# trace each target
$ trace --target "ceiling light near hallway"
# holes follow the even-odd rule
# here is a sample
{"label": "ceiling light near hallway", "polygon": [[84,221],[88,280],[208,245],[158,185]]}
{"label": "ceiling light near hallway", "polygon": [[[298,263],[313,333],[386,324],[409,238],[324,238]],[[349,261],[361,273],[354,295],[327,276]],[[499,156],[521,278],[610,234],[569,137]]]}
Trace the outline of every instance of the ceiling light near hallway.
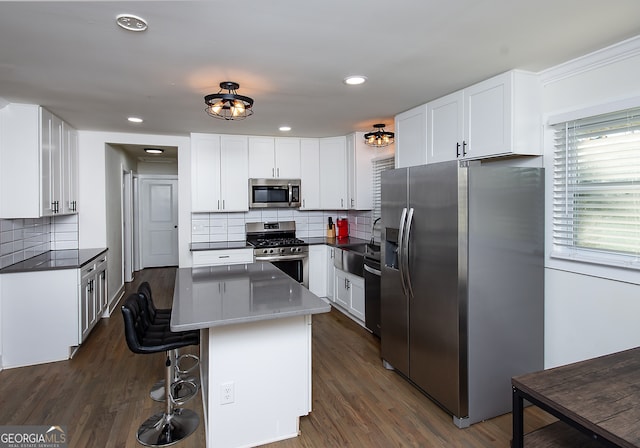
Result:
{"label": "ceiling light near hallway", "polygon": [[348,85],[359,85],[365,83],[367,79],[367,77],[362,75],[353,75],[345,78],[343,82]]}
{"label": "ceiling light near hallway", "polygon": [[149,154],[161,154],[165,151],[163,149],[159,148],[145,148],[144,151]]}
{"label": "ceiling light near hallway", "polygon": [[[240,95],[236,92],[240,84],[228,81],[219,83],[220,89],[218,93],[206,95],[204,99],[207,106],[205,110],[209,115],[215,118],[227,120],[240,120],[252,115],[253,111],[252,107],[254,102],[252,98]],[[226,94],[223,90],[227,90]]]}
{"label": "ceiling light near hallway", "polygon": [[134,123],[142,123],[144,121],[143,119],[138,117],[132,117],[134,116],[126,118],[128,121]]}

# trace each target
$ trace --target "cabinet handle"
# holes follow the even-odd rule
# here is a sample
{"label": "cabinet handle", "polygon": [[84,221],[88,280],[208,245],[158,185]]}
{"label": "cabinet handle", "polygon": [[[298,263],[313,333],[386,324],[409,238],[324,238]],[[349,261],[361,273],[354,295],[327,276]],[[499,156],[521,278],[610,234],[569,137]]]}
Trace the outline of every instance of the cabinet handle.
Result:
{"label": "cabinet handle", "polygon": [[345,199],[341,198],[341,208],[345,207],[344,206],[344,200]]}
{"label": "cabinet handle", "polygon": [[218,200],[217,203],[217,209],[220,210],[220,200]]}
{"label": "cabinet handle", "polygon": [[225,202],[224,198],[222,201],[222,208],[223,210],[226,209]]}
{"label": "cabinet handle", "polygon": [[456,157],[459,158],[460,156],[460,143],[458,142],[456,142]]}
{"label": "cabinet handle", "polygon": [[355,199],[351,198],[351,206],[353,209],[354,205],[354,200]]}
{"label": "cabinet handle", "polygon": [[276,177],[278,177],[279,179],[280,175],[279,173],[279,169],[278,167],[276,171],[277,171]]}
{"label": "cabinet handle", "polygon": [[462,155],[465,156],[466,156],[467,152],[466,153],[466,148],[467,144],[466,141],[463,141],[463,150]]}
{"label": "cabinet handle", "polygon": [[302,203],[302,207],[305,208],[305,199],[303,199]]}
{"label": "cabinet handle", "polygon": [[272,168],[272,177],[275,177],[275,168]]}
{"label": "cabinet handle", "polygon": [[92,279],[89,283],[89,291],[90,293],[93,292],[93,285],[94,281]]}
{"label": "cabinet handle", "polygon": [[220,255],[219,258],[230,258],[230,256],[228,255]]}

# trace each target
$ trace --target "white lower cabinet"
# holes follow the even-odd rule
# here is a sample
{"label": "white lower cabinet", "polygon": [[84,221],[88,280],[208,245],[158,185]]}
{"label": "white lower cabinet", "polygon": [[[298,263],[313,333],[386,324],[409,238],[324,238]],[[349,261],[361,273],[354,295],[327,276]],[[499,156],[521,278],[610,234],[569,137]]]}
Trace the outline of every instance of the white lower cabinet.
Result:
{"label": "white lower cabinet", "polygon": [[69,359],[76,347],[81,344],[98,321],[107,304],[107,262],[106,253],[77,269],[61,269],[3,274],[0,283],[0,291],[2,315],[2,368],[8,368],[26,366]]}
{"label": "white lower cabinet", "polygon": [[335,301],[356,318],[361,321],[365,320],[364,305],[364,278],[336,269],[335,276]]}
{"label": "white lower cabinet", "polygon": [[107,283],[106,279],[107,271],[107,257],[104,255],[82,267],[80,277],[79,323],[78,332],[78,337],[79,343],[83,343],[91,331],[100,319],[107,305]]}
{"label": "white lower cabinet", "polygon": [[335,274],[336,270],[334,265],[335,251],[333,247],[329,246],[325,246],[327,255],[326,258],[327,265],[326,276],[326,297],[335,303]]}
{"label": "white lower cabinet", "polygon": [[194,267],[205,266],[215,266],[235,264],[253,263],[253,248],[243,248],[241,249],[229,249],[211,250],[193,251],[192,254]]}

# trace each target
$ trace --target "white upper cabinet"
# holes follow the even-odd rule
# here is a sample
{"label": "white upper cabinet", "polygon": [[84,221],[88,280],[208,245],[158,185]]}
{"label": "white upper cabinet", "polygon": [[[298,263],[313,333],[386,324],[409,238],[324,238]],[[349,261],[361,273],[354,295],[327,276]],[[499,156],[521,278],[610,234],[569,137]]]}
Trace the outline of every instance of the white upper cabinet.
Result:
{"label": "white upper cabinet", "polygon": [[192,184],[192,212],[225,212],[248,211],[248,140],[246,136],[203,134],[191,134]]}
{"label": "white upper cabinet", "polygon": [[[69,128],[67,124],[53,114],[37,105],[21,104],[9,104],[0,111],[0,218],[35,218],[57,214],[75,213],[77,209],[67,206],[67,197],[76,196],[78,183],[77,160],[77,140],[70,141],[67,137],[65,128]],[[72,153],[75,158],[71,161]]]}
{"label": "white upper cabinet", "polygon": [[433,101],[427,104],[427,163],[435,163],[445,161],[452,160],[461,155],[464,136],[464,115],[463,111],[464,103],[463,92],[459,91]]}
{"label": "white upper cabinet", "polygon": [[78,212],[78,156],[78,134],[76,130],[63,122],[62,130],[63,146],[62,160],[63,180],[63,197],[62,212],[66,214]]}
{"label": "white upper cabinet", "polygon": [[320,140],[317,138],[304,138],[300,140],[301,194],[301,209],[311,210],[314,209],[320,209],[320,172],[319,168],[320,164]]}
{"label": "white upper cabinet", "polygon": [[300,156],[300,139],[296,138],[251,137],[249,137],[249,178],[284,178],[288,179],[292,178],[296,179],[301,177]]}
{"label": "white upper cabinet", "polygon": [[477,159],[513,155],[538,155],[542,154],[541,135],[541,121],[539,99],[539,82],[535,74],[519,71],[510,71],[433,101],[427,104],[427,164],[458,159]]}
{"label": "white upper cabinet", "polygon": [[478,158],[517,154],[522,155],[542,155],[541,133],[542,129],[540,98],[540,85],[537,75],[515,70],[494,77],[464,90],[464,111],[466,152],[464,158]]}
{"label": "white upper cabinet", "polygon": [[347,160],[346,137],[340,137],[320,138],[320,204],[321,208],[326,210],[343,209],[348,209],[347,198],[348,193],[347,180]]}
{"label": "white upper cabinet", "polygon": [[301,176],[301,143],[299,138],[275,138],[275,165],[276,177],[288,179],[299,179]]}
{"label": "white upper cabinet", "polygon": [[427,160],[427,105],[425,104],[396,115],[395,120],[395,168],[414,166],[425,164]]}

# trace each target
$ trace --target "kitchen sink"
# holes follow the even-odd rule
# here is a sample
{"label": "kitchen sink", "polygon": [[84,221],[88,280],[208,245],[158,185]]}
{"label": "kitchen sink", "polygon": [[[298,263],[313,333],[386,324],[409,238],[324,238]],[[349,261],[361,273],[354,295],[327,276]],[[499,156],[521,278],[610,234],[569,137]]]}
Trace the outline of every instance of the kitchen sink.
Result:
{"label": "kitchen sink", "polygon": [[357,247],[351,248],[335,248],[334,265],[337,269],[362,277],[363,277],[364,255],[364,249],[366,245],[362,245],[362,252],[358,251]]}

